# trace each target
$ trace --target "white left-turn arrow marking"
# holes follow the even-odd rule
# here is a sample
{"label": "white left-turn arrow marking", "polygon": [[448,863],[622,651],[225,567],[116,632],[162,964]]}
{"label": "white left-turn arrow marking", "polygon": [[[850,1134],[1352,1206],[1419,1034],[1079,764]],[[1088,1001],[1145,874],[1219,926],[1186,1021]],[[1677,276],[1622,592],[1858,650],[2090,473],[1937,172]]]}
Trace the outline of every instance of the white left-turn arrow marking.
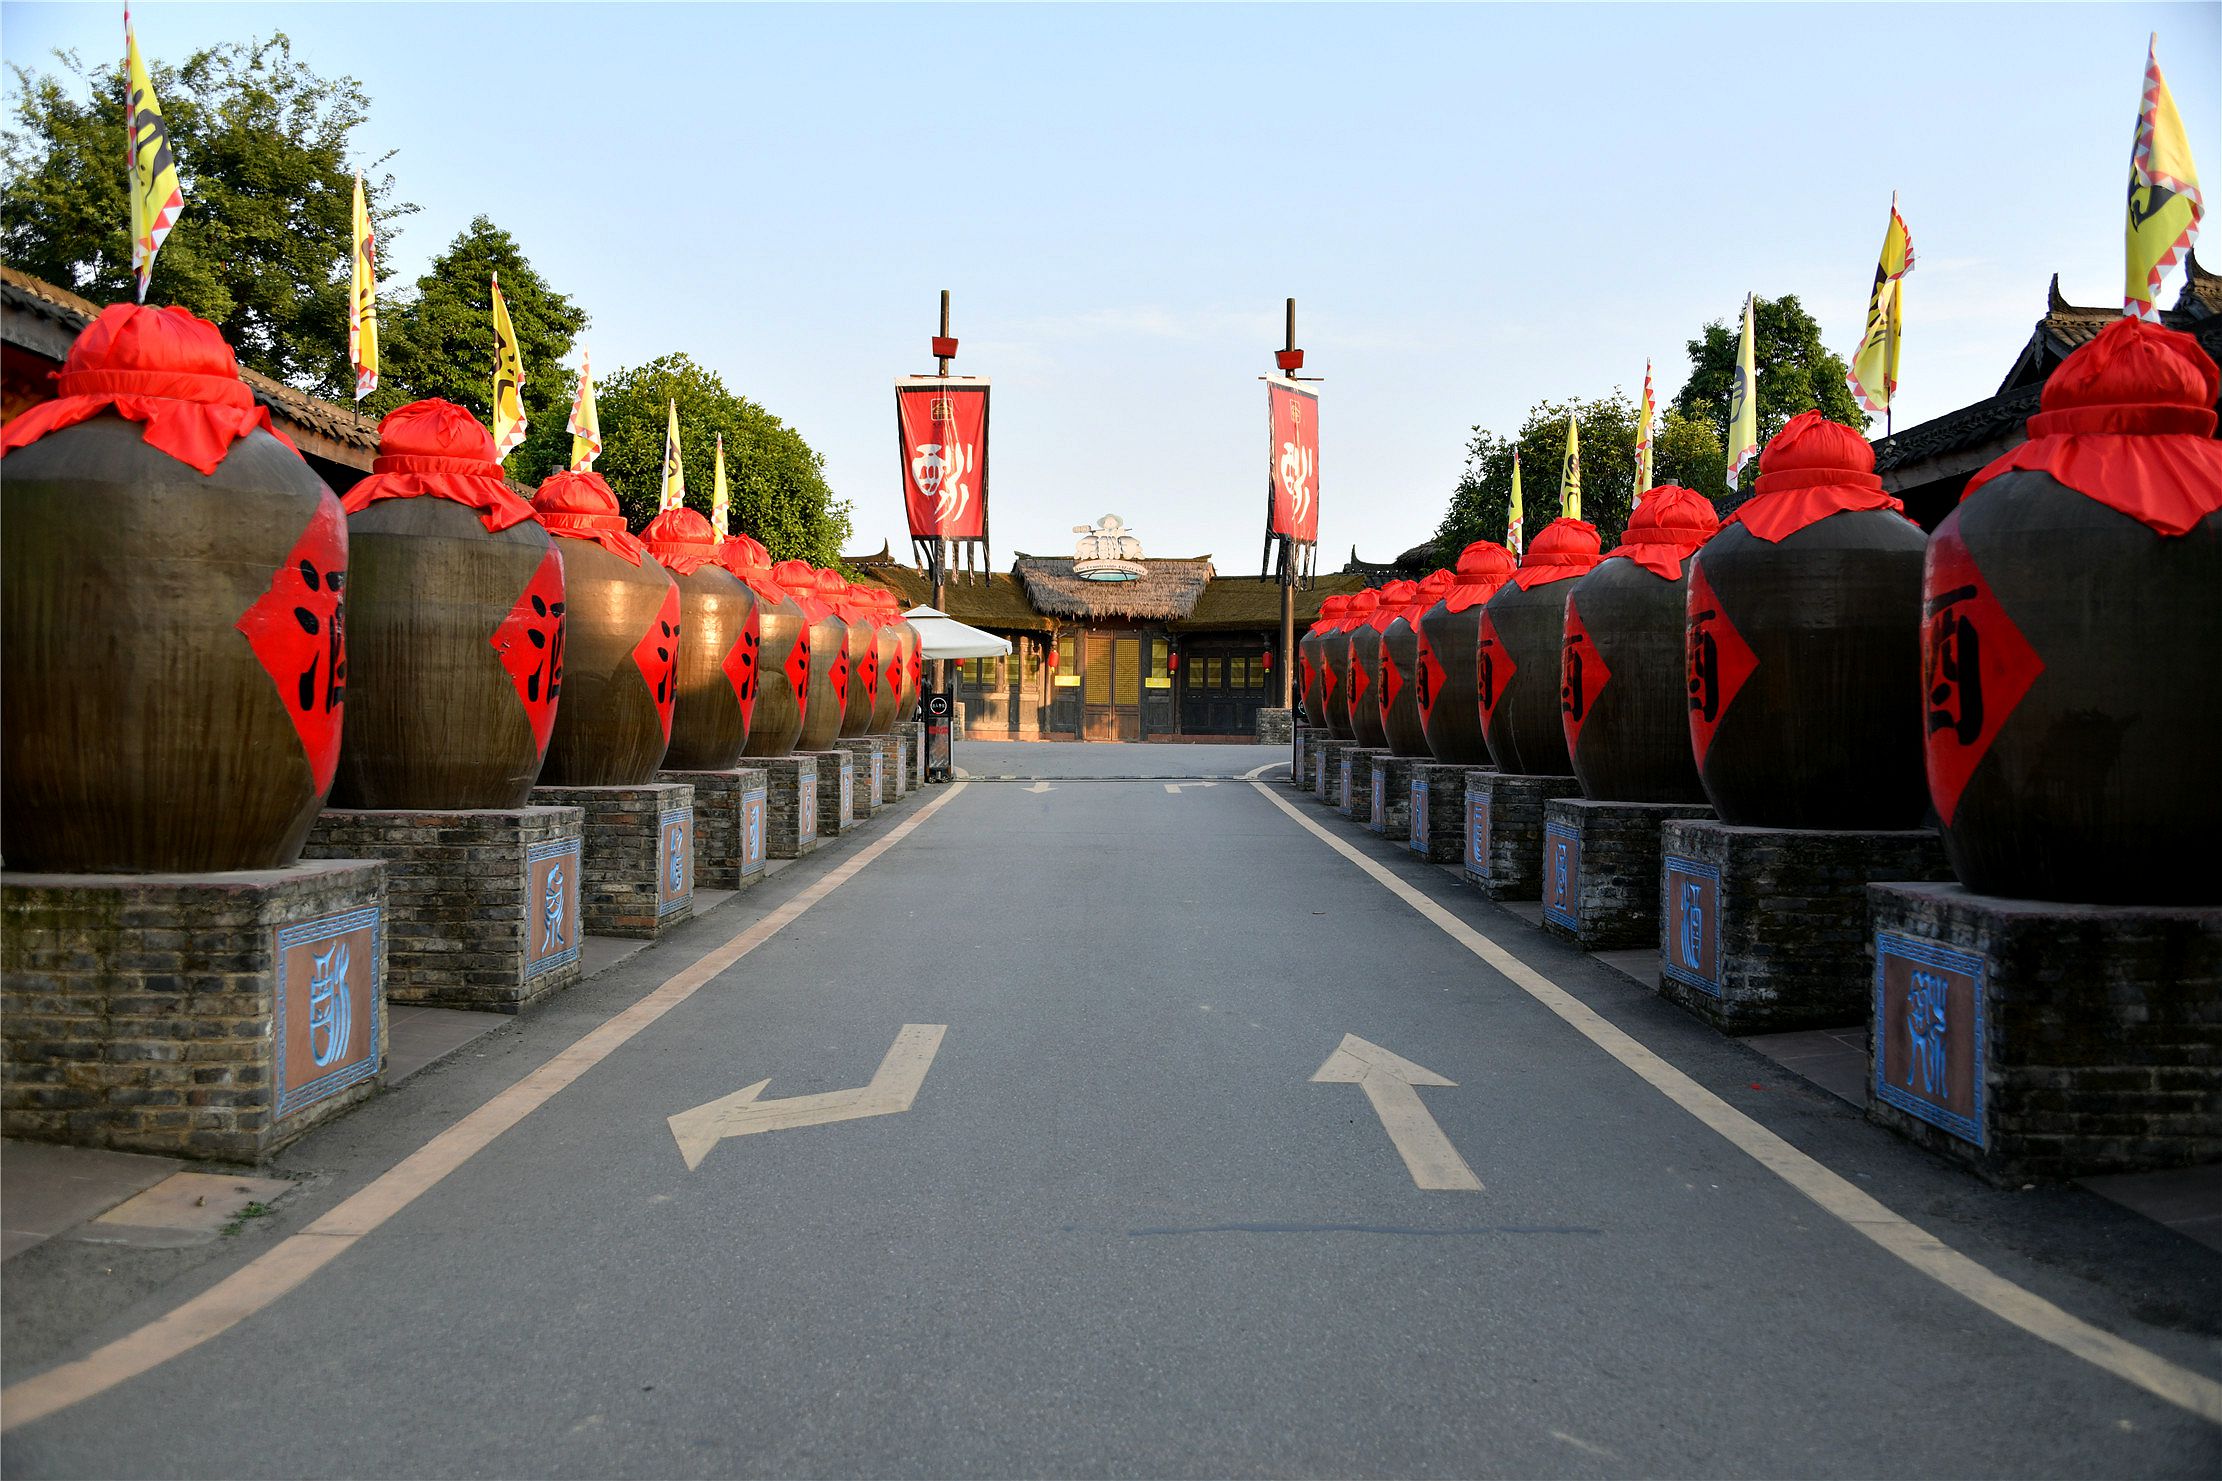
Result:
{"label": "white left-turn arrow marking", "polygon": [[1455,1082],[1347,1032],[1340,1044],[1311,1079],[1315,1083],[1354,1083],[1365,1093],[1419,1189],[1480,1191],[1483,1186],[1419,1099],[1417,1085],[1455,1087]]}
{"label": "white left-turn arrow marking", "polygon": [[688,1169],[695,1169],[718,1142],[726,1138],[904,1112],[912,1107],[946,1031],[946,1025],[905,1025],[868,1084],[847,1090],[765,1101],[758,1098],[770,1080],[766,1079],[667,1119]]}

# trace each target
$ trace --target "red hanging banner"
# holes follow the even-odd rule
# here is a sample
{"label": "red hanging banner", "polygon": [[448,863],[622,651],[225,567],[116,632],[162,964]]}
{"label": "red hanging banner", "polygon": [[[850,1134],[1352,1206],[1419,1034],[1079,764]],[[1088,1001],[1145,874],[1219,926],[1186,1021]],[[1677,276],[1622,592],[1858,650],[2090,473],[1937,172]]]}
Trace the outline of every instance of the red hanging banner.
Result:
{"label": "red hanging banner", "polygon": [[1318,528],[1318,392],[1281,377],[1267,377],[1270,425],[1269,460],[1270,489],[1269,536],[1301,545],[1316,545]]}
{"label": "red hanging banner", "polygon": [[987,537],[987,500],[989,382],[983,378],[914,377],[897,379],[899,455],[909,529],[913,540],[984,541]]}

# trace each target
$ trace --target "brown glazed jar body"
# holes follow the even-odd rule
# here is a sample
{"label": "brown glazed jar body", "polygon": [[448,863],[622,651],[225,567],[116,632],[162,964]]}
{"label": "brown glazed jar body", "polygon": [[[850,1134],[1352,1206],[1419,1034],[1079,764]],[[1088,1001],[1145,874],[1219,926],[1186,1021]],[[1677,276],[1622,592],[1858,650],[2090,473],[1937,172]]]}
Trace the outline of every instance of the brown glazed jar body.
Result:
{"label": "brown glazed jar body", "polygon": [[847,680],[841,678],[841,692],[836,689],[836,668],[845,675],[846,624],[829,610],[822,618],[807,625],[809,653],[808,696],[796,749],[813,752],[826,750],[838,736],[843,719],[843,693]]}
{"label": "brown glazed jar body", "polygon": [[1346,708],[1354,737],[1361,748],[1370,749],[1386,748],[1387,741],[1379,705],[1381,632],[1367,623],[1362,623],[1350,632],[1348,639],[1347,690],[1348,697]]}
{"label": "brown glazed jar body", "polygon": [[1421,717],[1429,752],[1438,762],[1482,766],[1493,764],[1480,721],[1476,687],[1476,650],[1484,605],[1478,602],[1454,613],[1440,600],[1420,617],[1421,628],[1441,670],[1440,689]]}
{"label": "brown glazed jar body", "polygon": [[[1927,807],[1923,770],[1920,651],[1922,557],[1926,541],[1918,527],[1891,511],[1857,510],[1833,513],[1771,544],[1738,523],[1726,524],[1696,556],[1687,594],[1686,667],[1693,738],[1710,704],[1713,730],[1698,759],[1706,793],[1724,824],[1778,828],[1903,830],[1920,826]],[[1752,662],[1734,689],[1737,645],[1749,650]]]}
{"label": "brown glazed jar body", "polygon": [[[1982,894],[2074,902],[2167,905],[2222,905],[2222,621],[2222,512],[2171,538],[2034,470],[2008,471],[1978,489],[1941,524],[1929,544],[1923,610],[1927,617],[1922,722],[1947,856],[1964,885]],[[1955,798],[1939,780],[1959,783]]]}
{"label": "brown glazed jar body", "polygon": [[278,868],[293,864],[324,799],[280,688],[236,625],[270,589],[329,492],[300,458],[266,431],[252,431],[207,475],[143,442],[141,425],[105,412],[8,454],[0,487],[0,845],[11,868],[78,873],[205,872]]}
{"label": "brown glazed jar body", "polygon": [[1690,744],[1687,685],[1683,669],[1688,559],[1682,561],[1682,576],[1669,581],[1627,558],[1610,558],[1568,586],[1561,671],[1561,710],[1574,772],[1591,800],[1662,803],[1703,803],[1705,795]]}
{"label": "brown glazed jar body", "polygon": [[[381,500],[348,517],[351,559],[348,587],[349,710],[330,804],[344,808],[454,810],[524,807],[542,767],[542,753],[523,702],[493,643],[552,550],[547,531],[529,521],[489,533],[476,511],[448,499],[419,497]],[[548,627],[559,634],[569,621],[550,614]]]}
{"label": "brown glazed jar body", "polygon": [[898,669],[899,688],[895,724],[907,723],[915,718],[921,679],[919,654],[922,640],[917,628],[905,619],[896,625],[899,646]]}
{"label": "brown glazed jar body", "polygon": [[678,632],[660,633],[667,596],[675,589],[669,572],[651,556],[643,555],[637,566],[592,541],[559,534],[555,538],[565,564],[568,624],[563,691],[540,784],[548,786],[633,786],[653,782],[667,749],[664,721],[650,674],[670,686],[678,651]]}
{"label": "brown glazed jar body", "polygon": [[[1430,754],[1419,711],[1418,636],[1411,617],[1400,615],[1389,624],[1381,638],[1383,693],[1381,720],[1388,748],[1399,757],[1425,757]],[[1392,663],[1397,677],[1392,685],[1388,676]]]}
{"label": "brown glazed jar body", "polygon": [[1488,748],[1498,770],[1511,775],[1570,776],[1572,772],[1560,712],[1560,682],[1565,598],[1574,581],[1568,578],[1524,588],[1509,580],[1483,607],[1497,647],[1489,657],[1493,695],[1484,692],[1477,673],[1476,694],[1489,716],[1483,724]]}
{"label": "brown glazed jar body", "polygon": [[877,735],[891,733],[900,705],[902,643],[894,627],[884,622],[875,627],[873,640],[877,677],[876,695],[871,710],[867,733]]}
{"label": "brown glazed jar body", "polygon": [[843,690],[842,717],[837,733],[840,738],[852,738],[865,734],[871,718],[872,699],[865,682],[866,665],[872,657],[872,639],[870,626],[861,621],[852,622],[836,617],[842,625],[841,650],[845,656],[846,683]]}
{"label": "brown glazed jar body", "polygon": [[765,681],[757,599],[751,591],[727,570],[705,563],[691,572],[670,571],[682,599],[676,698],[673,707],[671,739],[662,762],[663,769],[722,771],[736,766],[749,738],[736,682],[751,685],[753,701],[760,703]]}
{"label": "brown glazed jar body", "polygon": [[1300,639],[1298,645],[1299,666],[1298,673],[1299,683],[1298,698],[1308,724],[1318,726],[1325,724],[1320,684],[1321,645],[1323,640],[1316,630],[1308,630]]}
{"label": "brown glazed jar body", "polygon": [[802,657],[803,683],[798,687],[793,681],[796,646],[805,642],[807,629],[800,607],[792,597],[783,596],[776,605],[752,590],[756,596],[760,640],[757,701],[743,752],[744,757],[780,757],[794,751],[803,729],[802,703],[808,692],[807,646]]}
{"label": "brown glazed jar body", "polygon": [[1325,634],[1320,641],[1320,680],[1323,698],[1324,721],[1332,739],[1356,740],[1349,706],[1351,633],[1347,628]]}

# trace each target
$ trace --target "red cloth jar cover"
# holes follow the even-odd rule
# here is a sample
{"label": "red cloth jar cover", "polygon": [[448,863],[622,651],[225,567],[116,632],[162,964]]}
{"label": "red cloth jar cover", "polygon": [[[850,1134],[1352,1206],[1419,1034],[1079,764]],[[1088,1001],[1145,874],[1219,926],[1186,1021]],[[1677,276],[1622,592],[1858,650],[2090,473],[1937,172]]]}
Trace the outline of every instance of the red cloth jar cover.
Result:
{"label": "red cloth jar cover", "polygon": [[641,540],[630,532],[613,493],[600,474],[588,471],[563,470],[549,476],[538,488],[531,504],[539,520],[551,533],[591,541],[638,567],[647,551]]}
{"label": "red cloth jar cover", "polygon": [[215,326],[183,308],[114,303],[103,310],[76,338],[56,380],[58,398],[28,408],[0,429],[0,456],[107,411],[143,425],[142,441],[206,475],[212,474],[235,442],[261,427],[299,454],[240,378],[236,357]]}
{"label": "red cloth jar cover", "polygon": [[1379,590],[1367,589],[1351,595],[1347,600],[1342,630],[1351,631],[1370,625],[1371,619],[1380,602],[1381,594]]}
{"label": "red cloth jar cover", "polygon": [[388,414],[380,424],[379,452],[370,475],[353,485],[341,500],[347,513],[359,512],[380,499],[422,497],[447,499],[481,511],[481,522],[492,533],[534,518],[534,506],[514,493],[504,481],[491,435],[468,410],[444,400],[430,399],[407,404]]}
{"label": "red cloth jar cover", "polygon": [[1408,580],[1396,580],[1388,583],[1380,590],[1375,607],[1364,625],[1383,633],[1397,617],[1404,614],[1418,591],[1418,584]]}
{"label": "red cloth jar cover", "polygon": [[793,597],[802,609],[806,622],[814,624],[823,620],[832,610],[820,593],[816,570],[804,560],[780,561],[773,569],[773,575],[786,595]]}
{"label": "red cloth jar cover", "polygon": [[2003,455],[1969,480],[1963,500],[2001,474],[2016,470],[2043,471],[2060,484],[2142,522],[2165,537],[2181,536],[2222,506],[2222,443],[2215,442],[2218,370],[2193,336],[2127,316],[2106,327],[2093,341],[2071,353],[2044,386],[2040,412],[2026,422],[2029,441]]}
{"label": "red cloth jar cover", "polygon": [[1323,599],[1318,616],[1309,629],[1309,634],[1323,636],[1339,630],[1346,618],[1349,599],[1346,595],[1331,595]]}
{"label": "red cloth jar cover", "polygon": [[1838,512],[1888,509],[1902,513],[1903,503],[1884,491],[1874,470],[1874,450],[1857,431],[1824,418],[1818,411],[1806,411],[1791,419],[1769,442],[1761,454],[1755,496],[1729,515],[1727,523],[1742,523],[1756,538],[1773,543]]}
{"label": "red cloth jar cover", "polygon": [[682,575],[692,574],[706,564],[714,564],[724,568],[720,544],[707,519],[696,510],[683,508],[661,512],[642,530],[640,539],[647,551],[669,570]]}
{"label": "red cloth jar cover", "polygon": [[1601,537],[1595,527],[1583,521],[1561,517],[1553,520],[1528,545],[1519,567],[1509,578],[1523,590],[1581,576],[1601,561]]}
{"label": "red cloth jar cover", "polygon": [[747,585],[760,599],[775,605],[784,600],[787,594],[775,574],[768,550],[760,541],[744,533],[736,533],[723,538],[718,547],[720,562]]}
{"label": "red cloth jar cover", "polygon": [[1622,543],[1605,558],[1625,557],[1666,581],[1681,579],[1683,562],[1717,532],[1721,522],[1710,500],[1692,490],[1676,485],[1662,485],[1650,490],[1639,502],[1622,537]]}
{"label": "red cloth jar cover", "polygon": [[1417,628],[1420,617],[1451,591],[1458,579],[1455,573],[1446,569],[1437,569],[1418,582],[1413,596],[1402,613],[1408,623]]}
{"label": "red cloth jar cover", "polygon": [[1447,610],[1455,614],[1486,602],[1517,570],[1518,563],[1507,548],[1500,543],[1484,540],[1471,543],[1461,553],[1454,573],[1454,579],[1442,600]]}

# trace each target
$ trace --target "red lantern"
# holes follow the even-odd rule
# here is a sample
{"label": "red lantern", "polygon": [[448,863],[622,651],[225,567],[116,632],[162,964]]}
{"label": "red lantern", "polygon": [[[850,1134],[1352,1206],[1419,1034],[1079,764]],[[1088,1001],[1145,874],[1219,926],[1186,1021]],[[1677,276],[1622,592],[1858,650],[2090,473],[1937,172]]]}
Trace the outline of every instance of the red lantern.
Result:
{"label": "red lantern", "polygon": [[1274,656],[1271,649],[1266,649],[1263,656],[1265,670],[1269,672],[1273,669]]}
{"label": "red lantern", "polygon": [[1167,662],[1169,673],[1177,673],[1180,666],[1180,655],[1176,652],[1169,655]]}

